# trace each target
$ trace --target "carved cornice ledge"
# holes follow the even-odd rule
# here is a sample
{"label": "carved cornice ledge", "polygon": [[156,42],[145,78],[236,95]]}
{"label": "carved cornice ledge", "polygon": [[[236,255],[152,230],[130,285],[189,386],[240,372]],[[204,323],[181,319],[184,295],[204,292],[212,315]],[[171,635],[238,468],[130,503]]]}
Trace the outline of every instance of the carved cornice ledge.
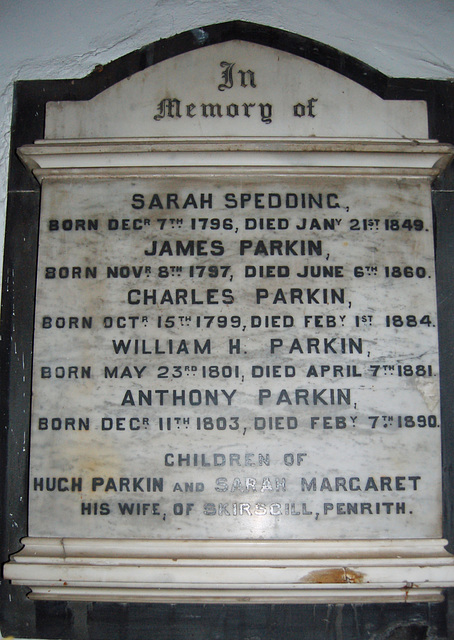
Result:
{"label": "carved cornice ledge", "polygon": [[358,175],[426,177],[433,178],[445,168],[453,154],[453,147],[433,140],[408,140],[293,138],[244,138],[240,139],[214,138],[204,138],[142,139],[125,139],[65,140],[42,140],[20,148],[17,152],[24,163],[40,181],[46,176],[55,177],[77,176],[86,179],[103,177],[149,175],[164,168],[173,172],[187,171],[189,175],[195,174],[204,175],[233,174],[237,171],[260,172],[288,175]]}
{"label": "carved cornice ledge", "polygon": [[454,558],[444,550],[445,539],[364,540],[304,541],[280,540],[138,540],[25,538],[23,548],[5,567],[5,577],[15,584],[30,586],[32,599],[44,599],[152,602],[295,603],[323,603],[414,601],[442,601],[442,590],[454,584]]}

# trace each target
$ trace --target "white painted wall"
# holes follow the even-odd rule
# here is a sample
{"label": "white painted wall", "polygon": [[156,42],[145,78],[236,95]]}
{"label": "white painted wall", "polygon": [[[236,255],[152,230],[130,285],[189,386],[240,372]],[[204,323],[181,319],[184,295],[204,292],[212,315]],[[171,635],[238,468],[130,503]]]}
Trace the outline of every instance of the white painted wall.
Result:
{"label": "white painted wall", "polygon": [[3,237],[13,84],[16,80],[82,77],[90,72],[96,64],[104,64],[146,44],[192,28],[237,19],[266,24],[319,40],[358,58],[391,76],[445,79],[454,77],[454,0],[53,0],[0,0],[0,253]]}

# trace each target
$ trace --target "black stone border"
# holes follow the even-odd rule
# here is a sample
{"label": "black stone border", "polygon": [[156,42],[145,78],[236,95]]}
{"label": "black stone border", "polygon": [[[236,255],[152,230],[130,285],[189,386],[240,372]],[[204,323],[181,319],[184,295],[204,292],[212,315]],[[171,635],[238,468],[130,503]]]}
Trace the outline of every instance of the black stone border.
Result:
{"label": "black stone border", "polygon": [[[169,58],[203,47],[235,39],[261,44],[311,60],[349,78],[385,99],[425,100],[428,105],[430,138],[454,144],[454,82],[446,81],[390,78],[360,61],[333,48],[302,36],[270,27],[241,20],[194,29],[146,46],[103,66],[99,65],[84,79],[18,81],[15,86],[12,126],[4,266],[0,353],[1,384],[0,389],[0,558],[2,563],[21,547],[20,539],[27,534],[28,463],[33,323],[40,192],[38,184],[17,158],[16,148],[44,137],[45,103],[59,100],[86,100],[130,75]],[[449,591],[447,602],[438,604],[370,605],[175,605],[33,602],[26,598],[27,589],[3,581],[0,587],[0,612],[3,635],[50,638],[146,640],[204,638],[275,640],[281,637],[302,640],[345,637],[425,639],[454,637],[453,617],[448,605],[454,598]],[[444,530],[454,550],[454,395],[452,384],[454,377],[454,219],[454,172],[451,167],[434,184],[433,195],[437,263],[444,471]]]}

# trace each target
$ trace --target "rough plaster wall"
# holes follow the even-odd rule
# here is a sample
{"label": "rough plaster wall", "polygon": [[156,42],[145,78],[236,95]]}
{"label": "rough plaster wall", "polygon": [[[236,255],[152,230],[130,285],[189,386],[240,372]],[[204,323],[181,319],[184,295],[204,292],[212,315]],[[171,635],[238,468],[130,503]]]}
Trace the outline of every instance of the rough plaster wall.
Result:
{"label": "rough plaster wall", "polygon": [[454,0],[103,0],[0,0],[0,254],[4,235],[5,201],[13,84],[16,80],[82,77],[89,73],[96,64],[104,64],[153,41],[204,25],[238,19],[265,24],[298,33],[333,46],[364,61],[391,76],[445,79],[454,77]]}

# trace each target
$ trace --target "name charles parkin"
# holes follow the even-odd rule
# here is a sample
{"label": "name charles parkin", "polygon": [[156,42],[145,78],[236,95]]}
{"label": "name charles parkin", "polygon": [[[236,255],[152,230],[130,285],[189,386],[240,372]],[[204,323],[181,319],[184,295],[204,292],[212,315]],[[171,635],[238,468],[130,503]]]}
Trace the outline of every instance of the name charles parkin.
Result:
{"label": "name charles parkin", "polygon": [[[123,396],[121,406],[233,406],[237,400],[237,389],[205,389],[194,388],[190,389],[128,389]],[[274,391],[267,388],[261,388],[256,391],[259,405],[303,405],[307,406],[328,405],[351,405],[351,388],[312,388],[282,389]]]}

